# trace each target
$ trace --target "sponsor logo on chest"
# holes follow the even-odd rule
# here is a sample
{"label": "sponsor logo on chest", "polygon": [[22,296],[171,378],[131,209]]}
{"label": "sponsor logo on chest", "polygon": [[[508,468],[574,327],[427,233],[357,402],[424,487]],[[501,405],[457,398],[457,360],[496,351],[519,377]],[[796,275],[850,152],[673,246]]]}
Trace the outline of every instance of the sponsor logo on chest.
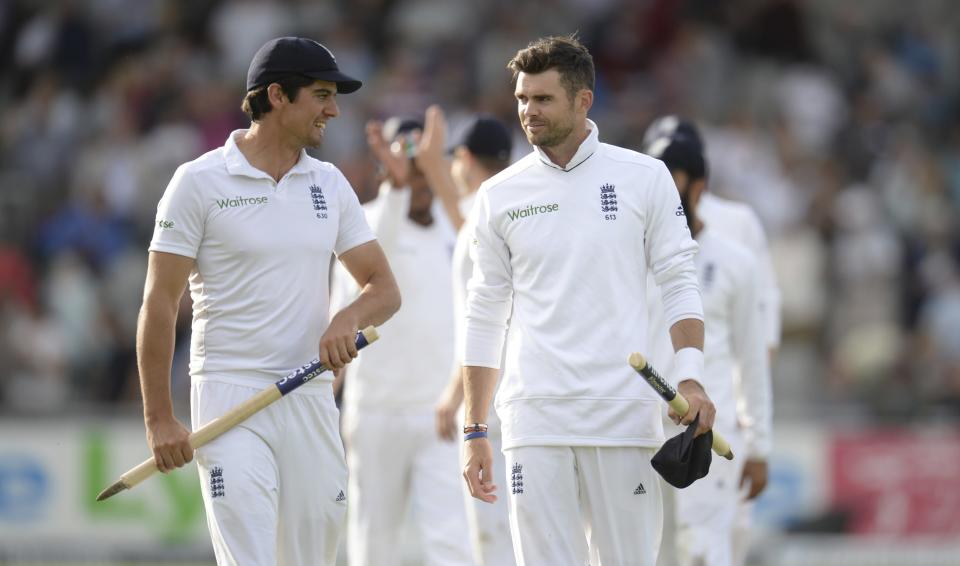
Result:
{"label": "sponsor logo on chest", "polygon": [[263,205],[268,203],[268,196],[262,196],[260,197],[236,197],[232,199],[216,199],[216,203],[220,209],[235,208],[251,206]]}
{"label": "sponsor logo on chest", "polygon": [[548,204],[538,204],[530,205],[524,208],[513,210],[509,210],[507,214],[511,221],[527,218],[529,217],[558,211],[559,207],[559,203],[550,203]]}

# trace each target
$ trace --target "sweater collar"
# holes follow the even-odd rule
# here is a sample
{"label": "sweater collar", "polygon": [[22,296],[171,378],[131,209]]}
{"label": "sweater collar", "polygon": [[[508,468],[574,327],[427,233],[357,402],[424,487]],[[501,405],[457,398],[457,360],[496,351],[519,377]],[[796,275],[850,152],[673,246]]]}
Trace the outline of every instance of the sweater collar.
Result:
{"label": "sweater collar", "polygon": [[567,163],[565,167],[561,167],[552,161],[546,153],[538,146],[533,147],[538,154],[540,161],[552,168],[566,172],[570,171],[585,161],[596,152],[599,146],[598,127],[592,120],[587,119],[588,136],[581,144],[571,160]]}

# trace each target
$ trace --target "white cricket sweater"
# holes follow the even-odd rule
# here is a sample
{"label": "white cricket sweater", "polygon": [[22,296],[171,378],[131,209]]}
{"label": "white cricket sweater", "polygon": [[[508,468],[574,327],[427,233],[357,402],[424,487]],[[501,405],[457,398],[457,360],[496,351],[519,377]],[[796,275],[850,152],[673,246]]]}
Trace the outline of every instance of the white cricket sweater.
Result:
{"label": "white cricket sweater", "polygon": [[456,350],[455,355],[455,363],[458,367],[464,359],[463,349],[465,330],[468,284],[473,272],[474,264],[470,254],[470,247],[476,223],[476,199],[477,193],[473,192],[460,199],[459,207],[464,219],[464,223],[457,235],[452,261],[453,265],[452,272]]}
{"label": "white cricket sweater", "polygon": [[[471,257],[470,249],[476,222],[477,209],[475,205],[477,193],[473,192],[465,196],[460,200],[459,205],[464,218],[464,223],[458,233],[453,256],[453,286],[455,331],[454,335],[456,348],[454,366],[453,371],[459,371],[464,358],[463,346],[465,341],[468,285],[474,269],[474,263]],[[487,417],[486,423],[491,434],[500,434],[500,421],[495,411],[490,411]]]}
{"label": "white cricket sweater", "polygon": [[555,165],[538,149],[483,184],[479,192],[472,254],[476,265],[469,287],[464,365],[498,368],[506,332],[505,371],[495,404],[503,426],[503,448],[529,445],[658,446],[663,436],[657,394],[626,364],[630,352],[644,348],[647,338],[646,276],[649,269],[662,290],[667,315],[671,323],[687,318],[703,319],[693,260],[697,247],[687,228],[675,184],[661,161],[632,151],[599,142],[596,124],[588,121],[589,134],[565,169]]}

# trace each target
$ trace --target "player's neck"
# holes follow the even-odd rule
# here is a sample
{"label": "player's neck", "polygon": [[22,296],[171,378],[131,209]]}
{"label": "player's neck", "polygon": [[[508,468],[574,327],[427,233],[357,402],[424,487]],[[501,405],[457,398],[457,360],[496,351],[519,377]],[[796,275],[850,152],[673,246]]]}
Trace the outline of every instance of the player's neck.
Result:
{"label": "player's neck", "polygon": [[279,182],[282,177],[299,161],[302,148],[290,143],[280,131],[270,125],[254,122],[244,135],[237,140],[238,148],[252,166],[266,173]]}
{"label": "player's neck", "polygon": [[589,132],[586,126],[586,122],[584,119],[571,133],[565,140],[555,146],[549,147],[540,147],[553,163],[564,169],[577,152],[582,144],[588,138]]}

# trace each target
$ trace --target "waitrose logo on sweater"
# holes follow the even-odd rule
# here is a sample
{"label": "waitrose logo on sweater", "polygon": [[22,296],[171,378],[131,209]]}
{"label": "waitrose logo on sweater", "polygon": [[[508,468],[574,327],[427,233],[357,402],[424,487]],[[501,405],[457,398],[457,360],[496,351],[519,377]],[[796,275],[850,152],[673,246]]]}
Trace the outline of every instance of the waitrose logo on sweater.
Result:
{"label": "waitrose logo on sweater", "polygon": [[268,201],[268,197],[265,196],[261,197],[255,197],[251,198],[237,197],[233,199],[215,199],[220,209],[241,207],[251,205],[255,205],[266,204]]}
{"label": "waitrose logo on sweater", "polygon": [[558,203],[550,203],[552,204],[534,205],[530,205],[522,209],[512,210],[508,211],[508,215],[511,220],[515,220],[529,217],[544,213],[556,212],[559,208]]}

